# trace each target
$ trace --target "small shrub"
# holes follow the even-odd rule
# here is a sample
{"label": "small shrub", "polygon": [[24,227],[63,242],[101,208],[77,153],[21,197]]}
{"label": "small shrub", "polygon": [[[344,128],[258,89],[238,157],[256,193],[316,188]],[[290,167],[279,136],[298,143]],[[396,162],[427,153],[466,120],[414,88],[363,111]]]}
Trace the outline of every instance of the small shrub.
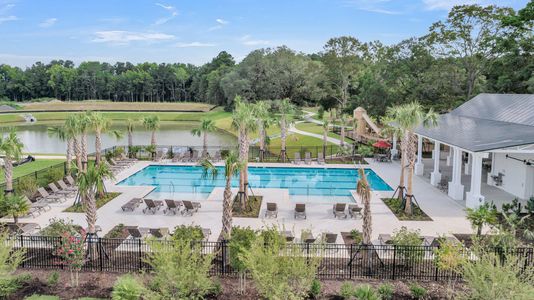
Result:
{"label": "small shrub", "polygon": [[392,237],[393,244],[400,247],[396,249],[402,258],[407,259],[414,260],[421,259],[424,254],[424,249],[420,249],[415,246],[421,246],[422,242],[422,238],[419,230],[409,230],[407,227],[403,226],[399,230],[395,231]]}
{"label": "small shrub", "polygon": [[72,235],[74,235],[80,232],[82,228],[78,225],[75,225],[72,220],[68,220],[59,218],[52,218],[48,226],[41,230],[41,235],[46,236],[53,236],[58,237],[62,236],[66,232]]}
{"label": "small shrub", "polygon": [[245,265],[241,258],[244,251],[250,250],[252,244],[256,238],[256,232],[249,227],[244,228],[238,227],[232,228],[232,237],[228,245],[231,266],[238,272],[243,272],[245,269]]}
{"label": "small shrub", "polygon": [[361,244],[363,237],[362,233],[358,230],[356,229],[352,229],[354,230],[351,230],[350,234],[354,244]]}
{"label": "small shrub", "polygon": [[39,181],[40,186],[45,186],[49,184],[50,183],[57,182],[57,181],[62,179],[64,176],[63,168],[58,168],[54,167],[49,169],[48,170]]}
{"label": "small shrub", "polygon": [[382,284],[377,288],[378,293],[383,300],[388,300],[393,299],[394,289],[393,285],[389,284],[385,283],[387,284]]}
{"label": "small shrub", "polygon": [[47,283],[49,286],[53,286],[57,285],[57,284],[59,280],[59,273],[57,271],[53,271],[48,277],[47,279]]}
{"label": "small shrub", "polygon": [[354,285],[350,282],[344,282],[341,286],[340,288],[339,295],[340,296],[344,299],[350,299],[353,297],[355,290]]}
{"label": "small shrub", "polygon": [[113,288],[112,297],[113,300],[136,300],[140,299],[144,289],[143,285],[133,276],[129,274],[119,277],[115,283]]}
{"label": "small shrub", "polygon": [[310,288],[309,294],[311,297],[312,298],[316,298],[320,295],[321,291],[321,283],[318,279],[314,279]]}
{"label": "small shrub", "polygon": [[203,240],[204,237],[201,226],[195,226],[191,225],[189,226],[185,225],[175,226],[174,233],[172,234],[172,238],[176,241],[199,241]]}
{"label": "small shrub", "polygon": [[82,236],[78,236],[68,232],[66,232],[61,236],[61,240],[60,244],[56,250],[56,254],[62,259],[62,264],[66,266],[70,272],[71,287],[79,287],[79,274],[85,262],[85,251],[84,247],[85,241],[85,231],[83,230],[80,232]]}
{"label": "small shrub", "polygon": [[25,300],[59,300],[61,299],[57,296],[45,295],[41,295],[35,294],[29,297],[26,297]]}
{"label": "small shrub", "polygon": [[5,278],[0,278],[0,298],[3,299],[14,293],[21,288],[23,284],[31,279],[31,276],[28,275],[12,276],[11,275]]}
{"label": "small shrub", "polygon": [[366,145],[360,144],[362,145],[358,145],[357,152],[360,155],[364,157],[369,157],[373,156],[374,152],[374,150],[372,146]]}
{"label": "small shrub", "polygon": [[427,294],[427,290],[423,287],[415,283],[414,283],[410,285],[410,290],[411,296],[415,299],[423,299]]}
{"label": "small shrub", "polygon": [[36,192],[38,188],[38,185],[36,179],[32,176],[25,176],[18,179],[18,182],[15,188],[15,192],[20,195],[23,195],[29,198],[33,198],[32,197]]}
{"label": "small shrub", "polygon": [[379,295],[375,292],[371,286],[366,284],[367,285],[362,285],[357,287],[354,292],[356,299],[361,300],[380,300],[380,299]]}

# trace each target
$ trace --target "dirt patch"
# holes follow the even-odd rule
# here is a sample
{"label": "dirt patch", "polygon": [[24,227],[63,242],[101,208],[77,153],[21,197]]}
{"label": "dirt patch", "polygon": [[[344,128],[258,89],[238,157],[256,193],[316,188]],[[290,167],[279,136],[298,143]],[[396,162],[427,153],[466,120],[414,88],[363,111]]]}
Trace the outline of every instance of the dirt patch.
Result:
{"label": "dirt patch", "polygon": [[260,212],[263,196],[249,196],[244,210],[235,196],[234,200],[233,211],[233,217],[250,218],[258,218]]}

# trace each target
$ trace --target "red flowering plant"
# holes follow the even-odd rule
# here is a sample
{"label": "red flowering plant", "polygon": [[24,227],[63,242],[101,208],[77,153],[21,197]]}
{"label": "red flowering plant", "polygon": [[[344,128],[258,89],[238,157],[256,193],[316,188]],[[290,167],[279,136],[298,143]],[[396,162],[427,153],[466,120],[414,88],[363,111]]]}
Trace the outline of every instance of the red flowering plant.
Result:
{"label": "red flowering plant", "polygon": [[71,286],[78,286],[79,282],[79,272],[82,268],[85,262],[85,242],[86,234],[85,230],[81,230],[80,236],[75,235],[70,232],[66,232],[62,234],[60,244],[56,250],[56,254],[62,259],[62,264],[68,268],[70,272],[71,282]]}

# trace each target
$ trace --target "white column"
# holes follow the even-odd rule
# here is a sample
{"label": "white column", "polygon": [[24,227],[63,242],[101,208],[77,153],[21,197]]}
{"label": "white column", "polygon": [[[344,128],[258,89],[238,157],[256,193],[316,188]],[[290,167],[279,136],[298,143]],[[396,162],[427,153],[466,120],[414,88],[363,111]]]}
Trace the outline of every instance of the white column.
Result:
{"label": "white column", "polygon": [[392,159],[397,156],[398,152],[397,147],[397,136],[395,133],[393,136],[393,143],[391,151],[391,159]]}
{"label": "white column", "polygon": [[459,148],[455,147],[451,147],[453,155],[452,166],[453,166],[452,173],[452,180],[449,184],[448,189],[448,195],[455,200],[463,200],[464,196],[464,187],[461,183],[462,159],[462,152]]}
{"label": "white column", "polygon": [[488,153],[473,153],[472,156],[471,186],[470,190],[466,195],[466,207],[471,208],[475,208],[483,204],[485,200],[484,196],[481,195],[482,170],[482,159],[488,157]]}
{"label": "white column", "polygon": [[424,164],[422,160],[422,150],[423,140],[422,136],[418,136],[418,142],[417,157],[417,161],[415,165],[415,174],[421,176],[422,176],[424,172]]}
{"label": "white column", "polygon": [[450,145],[448,155],[446,160],[446,164],[447,166],[451,166],[452,165],[453,155],[453,147],[451,146]]}
{"label": "white column", "polygon": [[436,141],[435,141],[433,153],[434,153],[434,159],[433,157],[434,167],[433,172],[431,172],[431,176],[430,180],[432,185],[437,186],[438,186],[441,180],[441,174],[439,169],[440,163],[440,146],[441,146],[440,142]]}
{"label": "white column", "polygon": [[472,154],[470,153],[468,153],[468,159],[466,165],[465,163],[464,172],[467,175],[471,175],[472,163]]}

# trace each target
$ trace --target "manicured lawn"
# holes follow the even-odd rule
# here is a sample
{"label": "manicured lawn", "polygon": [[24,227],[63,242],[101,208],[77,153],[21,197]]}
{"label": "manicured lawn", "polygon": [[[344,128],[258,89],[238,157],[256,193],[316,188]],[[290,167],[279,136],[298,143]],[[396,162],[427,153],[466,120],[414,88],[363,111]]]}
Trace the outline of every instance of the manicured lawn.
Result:
{"label": "manicured lawn", "polygon": [[116,102],[106,101],[86,100],[84,101],[80,101],[62,102],[58,101],[48,102],[37,102],[26,104],[23,106],[22,110],[38,111],[77,110],[139,110],[137,111],[150,110],[183,111],[200,111],[207,112],[214,106],[206,103],[188,102]]}
{"label": "manicured lawn", "polygon": [[[37,159],[36,161],[24,164],[20,166],[15,167],[13,172],[14,178],[20,177],[34,172],[43,169],[45,169],[51,166],[56,165],[64,161],[65,160],[59,159]],[[5,182],[3,168],[0,174],[0,183]]]}
{"label": "manicured lawn", "polygon": [[[237,132],[236,130],[232,128],[232,120],[231,113],[228,113],[228,115],[222,117],[215,120],[215,125],[219,128],[223,130],[236,136],[237,136]],[[276,135],[280,133],[280,129],[277,123],[272,125],[266,130],[268,136]],[[250,139],[254,139],[258,138],[259,134],[257,130],[254,132],[250,133]]]}
{"label": "manicured lawn", "polygon": [[[98,198],[96,201],[97,209],[103,206],[118,196],[121,193],[106,193],[104,197],[102,198]],[[65,212],[84,213],[85,211],[83,205],[80,203],[67,208],[63,211]]]}
{"label": "manicured lawn", "polygon": [[[299,123],[295,125],[296,128],[300,130],[312,133],[318,134],[322,136],[323,134],[323,126],[318,124],[305,122],[303,123]],[[339,135],[329,131],[328,136],[333,138],[340,139]]]}
{"label": "manicured lawn", "polygon": [[[291,134],[286,138],[287,155],[288,159],[294,159],[294,153],[301,150],[301,148],[303,152],[311,152],[312,157],[317,156],[317,152],[322,152],[323,140],[318,138],[297,134]],[[280,137],[275,139],[271,140],[270,145],[268,147],[270,152],[277,155],[280,151],[281,145],[281,141]],[[336,154],[339,147],[332,143],[328,143],[330,150],[330,146],[333,145],[333,150]],[[331,155],[329,149],[327,154],[327,155]]]}

